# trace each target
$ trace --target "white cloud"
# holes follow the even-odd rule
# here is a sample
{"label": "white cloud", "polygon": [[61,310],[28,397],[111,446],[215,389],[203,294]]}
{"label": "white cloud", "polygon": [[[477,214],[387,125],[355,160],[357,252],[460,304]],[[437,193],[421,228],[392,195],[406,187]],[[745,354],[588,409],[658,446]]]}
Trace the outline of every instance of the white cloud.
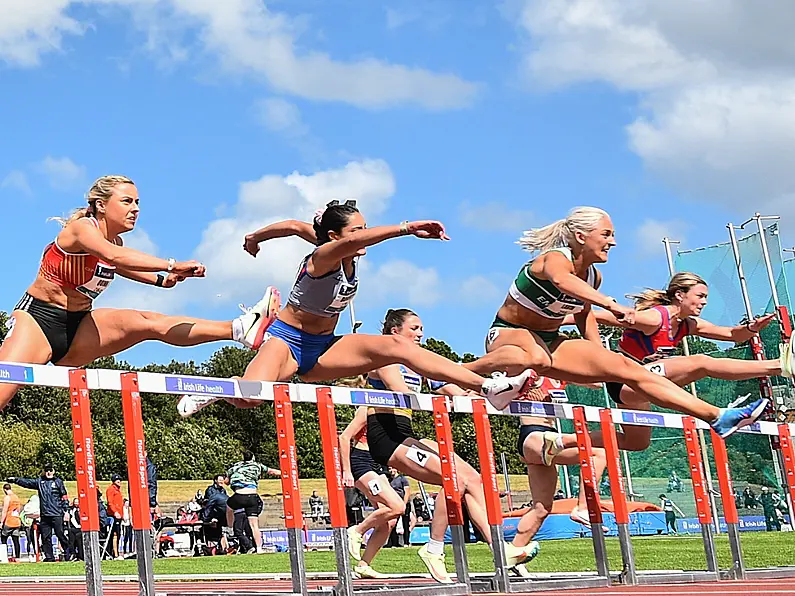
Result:
{"label": "white cloud", "polygon": [[645,219],[635,232],[635,239],[641,256],[660,257],[663,253],[663,247],[662,240],[666,237],[684,244],[686,241],[685,233],[690,227],[687,222],[680,220],[670,220],[664,221],[652,219]]}
{"label": "white cloud", "polygon": [[299,137],[307,135],[309,131],[308,127],[303,123],[300,111],[295,104],[289,102],[281,98],[276,97],[263,99],[255,104],[255,109],[259,122],[271,131],[284,134],[289,137]]}
{"label": "white cloud", "polygon": [[356,198],[359,209],[368,217],[374,217],[384,211],[395,189],[394,177],[387,163],[381,160],[367,160],[349,163],[342,168],[306,175],[295,172],[287,176],[267,175],[257,180],[241,183],[237,204],[230,208],[231,215],[212,221],[205,229],[194,255],[208,267],[207,289],[198,290],[197,299],[208,297],[222,301],[244,297],[252,303],[267,285],[276,285],[285,293],[293,280],[301,258],[311,251],[311,246],[299,239],[282,239],[266,242],[256,260],[242,250],[243,239],[246,234],[275,221],[294,218],[309,221],[317,209],[333,199]]}
{"label": "white cloud", "polygon": [[362,283],[359,298],[362,304],[380,304],[387,300],[409,307],[426,307],[436,305],[442,298],[441,288],[442,284],[437,270],[432,267],[421,267],[408,261],[399,259],[393,259],[377,266],[371,266],[367,260],[362,260],[362,275],[366,277],[366,283]]}
{"label": "white cloud", "polygon": [[18,191],[29,196],[33,194],[26,175],[22,170],[13,170],[6,175],[0,183],[0,189],[9,189]]}
{"label": "white cloud", "polygon": [[464,302],[471,305],[495,305],[504,295],[507,290],[499,288],[495,283],[486,277],[481,275],[474,275],[463,280],[459,285],[456,294],[459,299]]}
{"label": "white cloud", "polygon": [[490,231],[512,231],[517,233],[531,225],[535,218],[532,211],[513,208],[501,202],[491,202],[476,204],[466,202],[461,204],[459,208],[461,221],[464,225]]}
{"label": "white cloud", "polygon": [[406,66],[371,57],[348,62],[336,60],[326,53],[299,49],[300,20],[271,10],[260,0],[83,0],[6,0],[0,27],[0,59],[21,66],[35,66],[46,52],[61,49],[64,36],[82,34],[88,25],[69,15],[69,9],[77,5],[114,6],[130,11],[132,23],[147,34],[146,48],[153,50],[161,50],[172,59],[184,60],[188,54],[215,56],[228,71],[253,75],[278,92],[320,101],[338,101],[370,109],[380,109],[402,104],[414,104],[432,110],[459,108],[471,105],[478,95],[480,86],[449,73],[437,73],[421,68]]}
{"label": "white cloud", "polygon": [[715,201],[742,212],[783,210],[795,216],[795,171],[791,167],[795,153],[795,37],[791,33],[795,24],[795,4],[770,0],[749,3],[738,0],[683,0],[626,2],[618,0],[551,0],[543,3],[523,0],[516,17],[527,37],[523,72],[535,87],[558,87],[580,83],[606,82],[621,90],[639,92],[641,113],[627,128],[630,146],[652,171],[689,197]]}
{"label": "white cloud", "polygon": [[124,246],[152,255],[158,256],[158,247],[143,228],[137,227],[132,232],[126,233],[123,235]]}
{"label": "white cloud", "polygon": [[86,168],[75,163],[68,157],[55,158],[48,156],[36,165],[35,169],[47,177],[50,185],[53,189],[60,190],[69,190],[84,184],[86,177]]}

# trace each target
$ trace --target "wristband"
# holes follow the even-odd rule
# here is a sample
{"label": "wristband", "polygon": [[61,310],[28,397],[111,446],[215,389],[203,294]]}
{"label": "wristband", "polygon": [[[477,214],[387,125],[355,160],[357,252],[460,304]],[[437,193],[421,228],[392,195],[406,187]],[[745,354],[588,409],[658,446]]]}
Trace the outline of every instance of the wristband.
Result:
{"label": "wristband", "polygon": [[408,226],[409,222],[407,221],[402,221],[400,225],[399,230],[402,235],[406,235],[410,233],[409,232]]}
{"label": "wristband", "polygon": [[157,278],[154,285],[157,287],[163,287],[163,284],[166,278],[165,276],[158,272],[157,277]]}
{"label": "wristband", "polygon": [[174,258],[169,258],[167,262],[168,262],[167,272],[168,271],[169,272],[173,271],[174,267],[175,267],[176,261]]}

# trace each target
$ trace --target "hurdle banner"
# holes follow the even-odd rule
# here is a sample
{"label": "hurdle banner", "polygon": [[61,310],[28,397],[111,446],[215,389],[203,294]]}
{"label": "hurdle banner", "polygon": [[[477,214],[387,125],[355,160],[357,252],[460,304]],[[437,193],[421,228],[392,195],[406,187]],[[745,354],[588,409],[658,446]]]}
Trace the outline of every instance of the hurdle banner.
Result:
{"label": "hurdle banner", "polygon": [[[350,388],[247,381],[151,373],[126,373],[116,370],[82,369],[0,362],[0,382],[25,385],[39,385],[77,390],[78,394],[87,398],[90,390],[99,389],[122,392],[128,465],[136,542],[144,542],[138,549],[139,586],[141,596],[153,596],[151,521],[149,515],[145,449],[141,411],[141,393],[181,394],[180,388],[192,387],[202,394],[252,398],[275,402],[277,411],[282,408],[284,426],[279,434],[280,465],[285,502],[290,504],[289,518],[285,509],[285,526],[296,525],[301,514],[295,447],[292,425],[291,407],[293,402],[318,403],[317,390],[322,389],[333,405],[359,405],[362,400],[377,401],[380,407],[402,407],[433,412],[443,465],[444,488],[450,487],[447,503],[450,521],[457,521],[460,514],[460,495],[457,490],[455,463],[449,421],[449,412],[474,414],[476,401],[466,395],[449,398],[420,394],[406,394],[384,391],[366,391],[366,397],[356,396]],[[575,420],[582,432],[577,438],[586,437],[585,424],[592,422],[607,424],[630,424],[649,427],[681,428],[693,437],[696,428],[708,428],[707,424],[677,414],[620,410],[602,410],[594,407],[555,403],[515,401],[503,412],[496,411],[491,405],[480,400],[487,414],[547,416]],[[787,486],[791,494],[795,494],[795,460],[791,437],[795,425],[759,422],[739,430],[748,433],[781,436],[785,447],[783,455],[787,463]],[[467,585],[460,582],[449,586],[433,584],[420,590],[429,594],[463,594]],[[297,548],[291,548],[291,566],[299,577],[292,580],[306,582],[305,567],[293,568],[293,559],[304,554],[300,541]],[[770,573],[777,577],[795,577],[795,566],[757,571]],[[708,500],[701,495],[700,523],[712,523]],[[704,574],[677,571],[679,581],[701,581]],[[601,519],[601,512],[589,511],[592,521]],[[323,459],[330,457],[335,470],[334,456],[326,448]],[[466,553],[461,540],[460,555],[466,565]],[[639,583],[652,583],[643,579],[644,571],[637,574]],[[691,462],[691,475],[700,467]],[[543,578],[533,584],[542,589]],[[88,483],[87,464],[82,469]],[[675,580],[672,571],[666,581]],[[303,595],[308,593],[303,589],[294,591]],[[456,543],[454,523],[451,530]],[[717,571],[709,578],[718,579]],[[336,483],[336,471],[331,480]],[[277,430],[280,423],[277,413]]]}

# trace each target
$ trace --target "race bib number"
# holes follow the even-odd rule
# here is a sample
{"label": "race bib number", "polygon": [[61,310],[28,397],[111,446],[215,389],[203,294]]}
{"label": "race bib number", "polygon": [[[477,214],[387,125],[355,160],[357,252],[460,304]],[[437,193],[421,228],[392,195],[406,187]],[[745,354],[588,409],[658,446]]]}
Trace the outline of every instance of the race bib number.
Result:
{"label": "race bib number", "polygon": [[375,479],[368,482],[368,487],[372,495],[378,495],[381,491],[381,487],[379,479]]}
{"label": "race bib number", "polygon": [[407,453],[407,457],[412,461],[416,463],[422,467],[425,467],[431,455],[430,453],[420,450],[415,447],[409,447]]}
{"label": "race bib number", "polygon": [[499,328],[494,327],[494,328],[489,329],[487,336],[486,341],[487,346],[493,343],[498,337],[500,332]]}
{"label": "race bib number", "polygon": [[15,317],[12,316],[7,320],[5,324],[7,331],[5,338],[9,338],[12,334],[16,323]]}
{"label": "race bib number", "polygon": [[659,376],[666,377],[665,365],[662,361],[658,361],[644,365],[645,368],[651,372]]}
{"label": "race bib number", "polygon": [[95,299],[108,287],[115,277],[115,268],[99,262],[96,267],[92,278],[85,284],[76,288],[76,289],[90,298]]}

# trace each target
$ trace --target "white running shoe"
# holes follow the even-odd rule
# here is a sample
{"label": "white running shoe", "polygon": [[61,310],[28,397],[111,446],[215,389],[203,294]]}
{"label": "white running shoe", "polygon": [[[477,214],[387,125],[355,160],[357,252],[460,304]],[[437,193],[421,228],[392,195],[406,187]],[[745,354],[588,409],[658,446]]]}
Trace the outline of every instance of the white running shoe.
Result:
{"label": "white running shoe", "polygon": [[223,398],[207,395],[186,394],[182,396],[178,402],[177,407],[178,412],[181,417],[186,418],[191,416],[207,406]]}
{"label": "white running shoe", "polygon": [[262,344],[266,331],[275,320],[280,309],[281,302],[279,290],[270,285],[261,300],[251,308],[247,308],[241,304],[240,307],[244,314],[238,317],[243,329],[244,335],[241,342],[245,346],[256,351]]}
{"label": "white running shoe", "polygon": [[494,407],[499,410],[505,409],[512,401],[531,389],[538,382],[539,377],[533,369],[528,369],[519,375],[514,377],[509,377],[502,373],[493,373],[492,378],[484,380],[481,390],[481,395],[487,398]]}
{"label": "white running shoe", "polygon": [[563,450],[557,444],[557,440],[560,435],[559,433],[551,431],[547,431],[543,433],[543,439],[541,455],[542,463],[546,466],[553,466],[555,456]]}
{"label": "white running shoe", "polygon": [[795,370],[795,352],[793,352],[792,341],[782,344],[780,352],[780,364],[782,372],[782,376],[786,378],[792,378]]}
{"label": "white running shoe", "polygon": [[364,564],[357,564],[353,569],[353,574],[355,579],[385,579],[390,577],[386,574],[381,573],[373,569],[370,565]]}
{"label": "white running shoe", "polygon": [[[575,522],[580,524],[590,530],[591,529],[591,525],[589,513],[587,509],[584,510],[579,508],[578,506],[574,506],[576,507],[571,511],[570,515],[570,519]],[[603,524],[602,529],[604,534],[609,533],[609,529]]]}
{"label": "white running shoe", "polygon": [[363,539],[363,535],[356,531],[353,526],[347,529],[347,537],[349,554],[355,561],[361,561],[361,550]]}
{"label": "white running shoe", "polygon": [[445,557],[444,553],[437,555],[428,552],[427,545],[423,545],[418,551],[418,555],[425,564],[434,580],[440,583],[450,584],[455,582],[447,572],[445,564]]}

